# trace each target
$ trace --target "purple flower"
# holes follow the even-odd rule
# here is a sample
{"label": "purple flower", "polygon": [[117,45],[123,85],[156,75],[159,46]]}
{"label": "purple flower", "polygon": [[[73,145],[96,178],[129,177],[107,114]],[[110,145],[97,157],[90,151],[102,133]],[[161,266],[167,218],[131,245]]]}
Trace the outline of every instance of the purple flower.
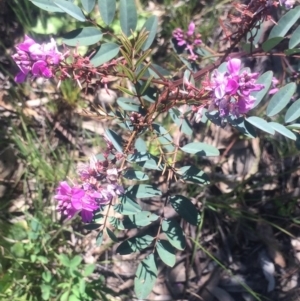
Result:
{"label": "purple flower", "polygon": [[52,65],[58,65],[63,56],[57,49],[54,39],[52,39],[49,43],[41,45],[37,43],[32,39],[26,36],[24,42],[17,45],[16,48],[17,52],[12,57],[18,66],[21,71],[16,75],[15,80],[16,82],[20,83],[24,82],[28,74],[32,75],[34,77],[39,77],[50,78],[53,76]]}
{"label": "purple flower", "polygon": [[227,61],[227,72],[222,72],[215,70],[212,72],[211,80],[203,84],[206,90],[211,91],[212,95],[212,101],[207,110],[213,110],[217,109],[219,112],[221,117],[225,117],[231,114],[238,116],[247,113],[253,106],[255,102],[255,99],[250,92],[259,91],[264,88],[264,85],[255,83],[258,77],[258,73],[252,73],[246,69],[241,70],[241,59],[234,58]]}
{"label": "purple flower", "polygon": [[72,218],[77,212],[81,212],[82,220],[85,222],[90,222],[93,217],[93,212],[99,208],[99,206],[96,200],[99,195],[97,193],[95,196],[94,192],[88,192],[78,186],[70,187],[68,183],[66,181],[59,183],[55,197],[58,201],[58,205],[57,209],[63,214],[69,218]]}
{"label": "purple flower", "polygon": [[195,26],[194,22],[191,22],[188,27],[188,30],[185,32],[180,28],[175,29],[173,32],[173,38],[175,39],[177,46],[181,46],[179,47],[185,46],[184,48],[189,54],[189,59],[192,60],[196,60],[198,56],[199,55],[195,54],[195,50],[196,46],[201,44],[202,42],[200,38],[200,34],[195,33]]}

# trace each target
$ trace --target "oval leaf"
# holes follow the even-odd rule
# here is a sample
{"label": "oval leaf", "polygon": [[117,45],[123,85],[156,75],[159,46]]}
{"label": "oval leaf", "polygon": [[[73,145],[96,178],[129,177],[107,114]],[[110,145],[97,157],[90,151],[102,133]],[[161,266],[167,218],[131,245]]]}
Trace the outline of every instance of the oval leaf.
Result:
{"label": "oval leaf", "polygon": [[186,243],[184,234],[180,226],[173,220],[169,220],[165,219],[162,223],[162,230],[163,232],[167,237],[169,241],[176,249],[183,250],[185,247]]}
{"label": "oval leaf", "polygon": [[93,57],[92,56],[91,63],[96,67],[97,67],[109,61],[115,57],[119,52],[119,47],[117,44],[113,43],[104,43],[106,44],[102,44],[100,48]]}
{"label": "oval leaf", "polygon": [[93,9],[95,5],[96,0],[81,0],[82,5],[84,9],[87,13],[90,13]]}
{"label": "oval leaf", "polygon": [[141,107],[139,103],[133,99],[123,97],[119,97],[117,100],[118,105],[124,110],[129,111],[139,112],[141,109]]}
{"label": "oval leaf", "polygon": [[300,16],[300,7],[296,7],[296,8],[289,10],[278,22],[272,29],[269,36],[269,40],[270,38],[279,37],[284,37],[285,35],[294,24],[296,23]]}
{"label": "oval leaf", "polygon": [[60,8],[54,3],[54,0],[30,0],[33,4],[40,8],[49,12],[65,12]]}
{"label": "oval leaf", "polygon": [[127,179],[132,180],[144,181],[149,179],[148,174],[147,176],[144,172],[140,171],[131,170],[127,170],[123,175],[123,177]]}
{"label": "oval leaf", "polygon": [[154,254],[150,254],[143,261],[142,260],[138,266],[135,276],[134,284],[134,288],[137,298],[141,300],[142,299],[146,299],[151,292],[157,278],[158,271],[154,256]]}
{"label": "oval leaf", "polygon": [[270,101],[266,111],[267,116],[271,117],[277,114],[283,109],[284,109],[289,102],[296,90],[296,84],[294,83],[289,83],[283,87],[274,95],[273,96]]}
{"label": "oval leaf", "polygon": [[122,153],[123,152],[122,148],[123,144],[123,139],[117,134],[113,131],[109,129],[107,129],[106,128],[105,133],[109,141],[111,142],[118,152]]}
{"label": "oval leaf", "polygon": [[258,84],[263,84],[264,86],[264,88],[262,90],[251,93],[252,96],[256,99],[252,109],[256,107],[262,100],[268,91],[272,83],[273,76],[273,72],[271,71],[267,71],[258,78],[256,82]]}
{"label": "oval leaf", "polygon": [[298,99],[289,107],[285,115],[285,122],[288,123],[293,121],[297,119],[300,115],[300,99]]}
{"label": "oval leaf", "polygon": [[102,19],[106,25],[110,25],[114,18],[116,9],[116,0],[98,0],[98,4],[100,12],[100,14]]}
{"label": "oval leaf", "polygon": [[175,195],[170,198],[170,202],[175,211],[188,222],[193,225],[197,225],[198,224],[200,220],[200,216],[197,209],[193,203],[187,198],[183,196],[179,195]]}
{"label": "oval leaf", "polygon": [[138,203],[133,200],[129,197],[125,195],[124,194],[121,198],[120,196],[120,203],[115,205],[114,208],[115,211],[121,214],[126,215],[130,215],[138,213],[142,211],[142,209]]}
{"label": "oval leaf", "polygon": [[216,148],[208,144],[200,142],[194,142],[190,143],[185,145],[186,146],[181,147],[181,150],[188,153],[195,154],[202,156],[218,156],[219,154],[219,150]]}
{"label": "oval leaf", "polygon": [[297,46],[300,42],[300,27],[299,25],[293,33],[292,33],[289,43],[289,49],[291,49]]}
{"label": "oval leaf", "polygon": [[81,9],[77,6],[72,3],[72,2],[64,0],[55,0],[54,3],[65,12],[71,16],[79,21],[83,22],[87,20],[86,19]]}
{"label": "oval leaf", "polygon": [[275,133],[274,129],[268,123],[268,122],[261,118],[254,116],[252,116],[246,119],[248,122],[261,130],[266,132],[272,135],[276,134]]}
{"label": "oval leaf", "polygon": [[269,122],[269,125],[271,125],[275,131],[293,140],[296,140],[296,135],[291,131],[284,126],[278,123],[274,122]]}
{"label": "oval leaf", "polygon": [[207,175],[202,171],[196,167],[194,166],[185,166],[181,168],[176,172],[181,175],[183,180],[195,183],[202,184],[209,184],[209,179]]}
{"label": "oval leaf", "polygon": [[138,184],[140,185],[135,185],[127,187],[125,194],[133,198],[151,198],[156,196],[160,196],[162,194],[160,190],[155,187],[151,185],[145,184]]}
{"label": "oval leaf", "polygon": [[175,265],[176,261],[175,250],[171,244],[166,240],[158,240],[157,244],[156,245],[156,249],[158,253],[159,256],[164,263],[169,266],[172,267]]}
{"label": "oval leaf", "polygon": [[123,220],[123,225],[124,229],[132,229],[149,225],[153,222],[157,220],[159,216],[155,214],[148,211],[144,211],[140,212],[138,214],[125,216]]}
{"label": "oval leaf", "polygon": [[132,31],[133,32],[134,32],[136,28],[137,22],[137,13],[136,9],[135,2],[134,0],[120,0],[119,13],[120,11],[120,19],[121,27],[123,32],[126,36],[130,36]]}
{"label": "oval leaf", "polygon": [[122,255],[126,255],[143,250],[151,244],[153,240],[153,237],[147,234],[142,236],[137,236],[129,239],[121,243],[116,250],[116,253],[118,253]]}
{"label": "oval leaf", "polygon": [[266,52],[270,51],[272,49],[280,43],[284,38],[282,37],[274,37],[272,38],[271,38],[266,41],[262,44],[262,49]]}
{"label": "oval leaf", "polygon": [[64,35],[63,42],[65,44],[71,46],[86,46],[94,44],[101,40],[102,36],[102,32],[98,29],[94,27],[84,27],[86,28],[82,28],[74,30]]}
{"label": "oval leaf", "polygon": [[143,45],[142,48],[144,51],[150,48],[156,36],[158,25],[158,20],[157,16],[156,16],[152,15],[154,16],[149,17],[145,23],[143,27],[148,33],[148,35],[147,39]]}

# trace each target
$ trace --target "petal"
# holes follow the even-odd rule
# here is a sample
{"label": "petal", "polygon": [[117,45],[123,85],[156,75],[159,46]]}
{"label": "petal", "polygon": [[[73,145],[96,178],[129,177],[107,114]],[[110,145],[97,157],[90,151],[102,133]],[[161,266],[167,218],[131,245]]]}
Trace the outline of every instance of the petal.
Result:
{"label": "petal", "polygon": [[84,210],[82,210],[81,214],[83,222],[91,222],[93,218],[93,212],[88,211]]}
{"label": "petal", "polygon": [[239,86],[239,85],[235,80],[231,79],[229,79],[226,86],[226,92],[233,94],[235,94],[236,93]]}
{"label": "petal", "polygon": [[191,22],[188,27],[187,35],[189,36],[193,35],[195,30],[195,26],[194,22]]}
{"label": "petal", "polygon": [[24,42],[19,44],[16,48],[20,50],[22,50],[28,52],[30,47],[35,44],[37,43],[32,39],[26,35],[25,38]]}
{"label": "petal", "polygon": [[236,58],[232,59],[230,59],[227,63],[227,68],[231,75],[238,75],[240,70],[241,64],[241,60]]}
{"label": "petal", "polygon": [[25,81],[27,74],[26,74],[21,71],[15,76],[15,77],[14,79],[16,83],[21,83]]}
{"label": "petal", "polygon": [[32,74],[35,76],[39,76],[41,75],[43,70],[47,67],[47,65],[45,61],[39,61],[35,62],[32,66]]}

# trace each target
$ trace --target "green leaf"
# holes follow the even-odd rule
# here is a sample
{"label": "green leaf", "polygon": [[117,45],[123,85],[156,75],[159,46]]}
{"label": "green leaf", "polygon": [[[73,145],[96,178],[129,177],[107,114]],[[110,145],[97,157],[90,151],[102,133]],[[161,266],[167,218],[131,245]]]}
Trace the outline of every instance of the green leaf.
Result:
{"label": "green leaf", "polygon": [[296,140],[296,135],[291,131],[284,126],[278,123],[274,122],[269,122],[269,125],[271,125],[275,131],[293,140]]}
{"label": "green leaf", "polygon": [[138,299],[146,299],[151,292],[154,286],[155,282],[157,278],[158,271],[154,256],[154,254],[150,254],[142,261],[139,264],[135,275],[134,286],[135,293]]}
{"label": "green leaf", "polygon": [[130,170],[126,170],[124,174],[123,175],[124,178],[131,180],[135,180],[142,181],[149,180],[148,174],[147,176],[144,172],[140,171]]}
{"label": "green leaf", "polygon": [[285,35],[294,24],[296,23],[300,16],[300,7],[294,7],[296,8],[290,10],[278,21],[277,25],[274,26],[271,31],[268,39],[276,37],[284,37]]}
{"label": "green leaf", "polygon": [[94,264],[87,264],[84,269],[83,276],[86,277],[90,276],[93,272],[95,269],[96,265]]}
{"label": "green leaf", "polygon": [[285,122],[288,123],[293,121],[300,117],[300,99],[298,99],[289,107],[285,115]]}
{"label": "green leaf", "polygon": [[123,97],[119,97],[117,100],[118,105],[124,110],[128,111],[139,112],[140,112],[141,108],[140,103],[134,99],[127,98]]}
{"label": "green leaf", "polygon": [[91,59],[91,63],[96,67],[97,67],[109,61],[115,57],[116,57],[119,52],[119,45],[118,45],[114,43],[104,43],[106,44],[102,44],[100,48]]}
{"label": "green leaf", "polygon": [[106,25],[110,25],[114,18],[116,9],[116,0],[98,0],[98,4],[100,12],[100,14],[102,19]]}
{"label": "green leaf", "polygon": [[152,44],[156,36],[158,25],[158,20],[157,16],[152,15],[154,16],[149,17],[143,26],[144,30],[145,29],[148,33],[149,31],[147,39],[143,45],[142,48],[143,52],[144,51],[151,47]]}
{"label": "green leaf", "polygon": [[138,162],[138,165],[144,168],[156,170],[163,170],[164,166],[164,164],[158,162],[161,161],[156,156],[150,155],[150,159],[145,161]]}
{"label": "green leaf", "polygon": [[194,142],[190,143],[185,145],[186,146],[181,147],[181,150],[187,153],[196,154],[202,156],[218,156],[219,154],[219,150],[211,145],[205,143],[199,142]]}
{"label": "green leaf", "polygon": [[247,122],[243,116],[237,118],[231,115],[227,117],[228,122],[235,128],[243,134],[251,138],[255,138],[257,135],[254,127],[248,122]]}
{"label": "green leaf", "polygon": [[82,5],[84,9],[87,13],[90,13],[93,9],[95,5],[96,0],[81,0]]}
{"label": "green leaf", "polygon": [[130,36],[131,35],[131,31],[134,32],[136,28],[137,22],[137,12],[135,4],[135,0],[120,0],[119,13],[120,11],[120,18],[121,28],[123,32],[126,36]]}
{"label": "green leaf", "polygon": [[133,198],[151,198],[156,196],[160,196],[162,194],[160,190],[155,187],[151,185],[145,184],[137,184],[139,185],[135,185],[127,187],[125,194]]}
{"label": "green leaf", "polygon": [[261,130],[266,132],[272,135],[276,134],[275,133],[274,129],[268,123],[268,122],[263,119],[259,117],[253,116],[250,117],[246,119],[248,122]]}
{"label": "green leaf", "polygon": [[169,241],[176,249],[183,250],[185,247],[186,243],[184,234],[181,228],[178,224],[178,223],[173,220],[169,220],[165,219],[162,223],[162,230],[163,232],[167,237]]}
{"label": "green leaf", "polygon": [[283,87],[274,95],[273,96],[270,101],[266,111],[267,116],[271,117],[277,114],[283,109],[284,109],[289,102],[296,90],[296,84],[294,83],[289,83]]}
{"label": "green leaf", "polygon": [[292,49],[288,49],[284,50],[284,53],[288,56],[296,54],[300,52],[300,48],[296,48]]}
{"label": "green leaf", "polygon": [[188,222],[193,225],[197,225],[200,221],[200,216],[197,209],[193,203],[187,198],[183,196],[179,195],[175,195],[170,198],[170,202],[175,211]]}
{"label": "green leaf", "polygon": [[108,220],[111,225],[115,228],[121,230],[125,230],[125,228],[122,221],[120,219],[110,216],[112,217],[108,217]]}
{"label": "green leaf", "polygon": [[294,124],[292,124],[287,126],[287,128],[292,129],[300,129],[300,124],[298,123]]}
{"label": "green leaf", "polygon": [[[257,21],[255,25],[251,31],[251,35],[249,32],[247,35],[247,41],[253,44],[254,46],[257,45],[263,32],[264,32],[264,26],[262,26],[262,24],[263,22],[259,20],[260,21]],[[253,41],[251,41],[251,36],[253,39]]]}
{"label": "green leaf", "polygon": [[148,69],[151,77],[152,76],[157,79],[161,77],[155,72],[157,71],[161,76],[166,77],[170,77],[171,73],[170,72],[159,65],[152,63],[151,65],[155,70],[154,72],[154,70],[150,68]]}
{"label": "green leaf", "polygon": [[114,205],[114,210],[119,213],[125,215],[130,215],[138,213],[142,211],[142,209],[138,203],[137,203],[129,197],[125,195],[124,195],[119,198],[120,200],[120,204],[118,204]]}
{"label": "green leaf", "polygon": [[60,263],[66,267],[69,267],[70,265],[70,261],[67,255],[63,254],[59,254],[58,256],[57,254],[58,260],[59,258]]}
{"label": "green leaf", "polygon": [[253,107],[252,108],[252,109],[256,107],[262,100],[268,91],[272,83],[273,76],[273,72],[271,71],[267,71],[258,78],[256,82],[258,84],[263,84],[264,86],[264,88],[262,90],[251,93],[252,96],[256,99]]}
{"label": "green leaf", "polygon": [[98,235],[97,233],[96,242],[96,246],[100,246],[102,244],[103,238],[103,231],[99,231]]}
{"label": "green leaf", "polygon": [[135,153],[128,156],[127,159],[130,162],[141,162],[149,160],[153,157],[152,156],[149,152],[145,151],[141,151],[143,152],[135,152]]}
{"label": "green leaf", "polygon": [[127,255],[136,252],[140,251],[146,248],[152,243],[153,239],[153,237],[149,235],[145,234],[147,235],[140,236],[136,236],[125,241],[120,244],[116,250],[116,253],[118,253],[122,255]]}
{"label": "green leaf", "polygon": [[169,110],[169,113],[171,117],[175,123],[180,129],[183,133],[189,136],[191,136],[193,133],[192,127],[190,125],[187,119],[186,118],[181,116],[182,115],[180,111],[176,108],[171,108],[173,109]]}
{"label": "green leaf", "polygon": [[223,62],[217,69],[219,72],[223,73],[228,71],[227,66],[227,62]]}
{"label": "green leaf", "polygon": [[123,144],[123,140],[118,134],[113,131],[109,129],[106,129],[105,132],[106,135],[110,142],[111,142],[118,152],[122,153],[123,151],[123,147],[122,149]]}
{"label": "green leaf", "polygon": [[79,21],[83,22],[87,20],[86,19],[81,9],[77,6],[72,3],[72,2],[64,0],[55,0],[54,3],[65,12],[71,16]]}
{"label": "green leaf", "polygon": [[94,27],[84,27],[86,28],[82,28],[74,30],[64,35],[63,42],[65,44],[71,46],[86,46],[94,44],[101,40],[102,36],[102,32],[98,29]]}
{"label": "green leaf", "polygon": [[297,46],[300,42],[300,27],[299,25],[293,33],[292,33],[289,43],[288,48],[291,49]]}
{"label": "green leaf", "polygon": [[285,37],[274,37],[270,39],[269,39],[262,44],[262,49],[266,52],[270,51],[272,49],[280,43],[284,38]]}
{"label": "green leaf", "polygon": [[176,261],[175,250],[171,244],[166,240],[158,240],[156,245],[156,249],[158,253],[159,256],[164,263],[169,266],[172,267],[175,265]]}
{"label": "green leaf", "polygon": [[70,263],[69,267],[74,269],[81,263],[82,259],[82,257],[78,255],[74,256],[70,261]]}
{"label": "green leaf", "polygon": [[49,12],[65,12],[60,8],[54,3],[54,0],[30,0],[33,4],[40,8]]}
{"label": "green leaf", "polygon": [[195,183],[202,184],[206,184],[206,185],[210,183],[207,174],[205,174],[205,173],[194,166],[186,166],[182,167],[176,172],[181,175],[183,180]]}
{"label": "green leaf", "polygon": [[113,242],[118,242],[118,239],[114,233],[108,228],[106,228],[106,231],[108,235]]}
{"label": "green leaf", "polygon": [[137,214],[133,215],[129,215],[124,217],[123,222],[124,229],[132,229],[146,226],[157,220],[159,216],[155,214],[148,211],[142,211]]}
{"label": "green leaf", "polygon": [[138,152],[142,153],[140,152],[146,152],[147,150],[147,146],[145,142],[142,138],[139,137],[135,142],[135,148]]}

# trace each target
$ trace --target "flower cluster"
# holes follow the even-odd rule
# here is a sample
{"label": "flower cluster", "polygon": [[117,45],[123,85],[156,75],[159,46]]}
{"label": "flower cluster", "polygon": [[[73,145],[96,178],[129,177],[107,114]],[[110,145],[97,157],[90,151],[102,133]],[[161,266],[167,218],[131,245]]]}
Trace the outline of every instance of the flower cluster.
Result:
{"label": "flower cluster", "polygon": [[[221,117],[225,117],[230,114],[237,116],[247,113],[254,105],[255,99],[250,93],[254,91],[259,91],[264,88],[264,85],[255,83],[258,77],[258,73],[252,73],[246,69],[241,70],[241,60],[236,58],[228,60],[227,64],[227,71],[223,72],[218,71],[217,69],[213,71],[211,79],[203,83],[205,90],[209,91],[211,100],[208,106],[208,111],[218,110]],[[201,107],[194,108],[195,111],[201,113]]]}
{"label": "flower cluster", "polygon": [[195,52],[195,47],[201,44],[202,42],[200,38],[200,34],[195,33],[195,26],[194,22],[191,22],[188,27],[188,28],[187,32],[185,32],[180,28],[175,29],[173,32],[173,37],[175,41],[177,46],[184,47],[184,49],[188,51],[190,60],[196,60],[198,56]]}
{"label": "flower cluster", "polygon": [[52,38],[50,43],[43,44],[41,45],[37,43],[32,39],[26,36],[24,42],[19,44],[16,46],[17,52],[16,54],[12,55],[12,57],[18,66],[21,71],[16,75],[15,80],[16,82],[20,83],[24,82],[28,74],[34,77],[40,77],[51,78],[53,75],[52,67],[59,64],[63,56],[57,49],[56,42]]}
{"label": "flower cluster", "polygon": [[81,181],[81,185],[75,185],[71,186],[65,181],[61,182],[58,187],[56,192],[55,199],[58,200],[58,211],[69,218],[73,217],[77,212],[81,212],[81,217],[84,222],[89,222],[93,219],[94,213],[97,210],[102,206],[109,204],[116,196],[124,194],[124,188],[118,184],[119,171],[115,166],[117,157],[110,153],[112,149],[111,144],[109,142],[107,151],[105,151],[101,160],[98,160],[95,156],[91,158],[89,164],[79,164],[77,171]]}

